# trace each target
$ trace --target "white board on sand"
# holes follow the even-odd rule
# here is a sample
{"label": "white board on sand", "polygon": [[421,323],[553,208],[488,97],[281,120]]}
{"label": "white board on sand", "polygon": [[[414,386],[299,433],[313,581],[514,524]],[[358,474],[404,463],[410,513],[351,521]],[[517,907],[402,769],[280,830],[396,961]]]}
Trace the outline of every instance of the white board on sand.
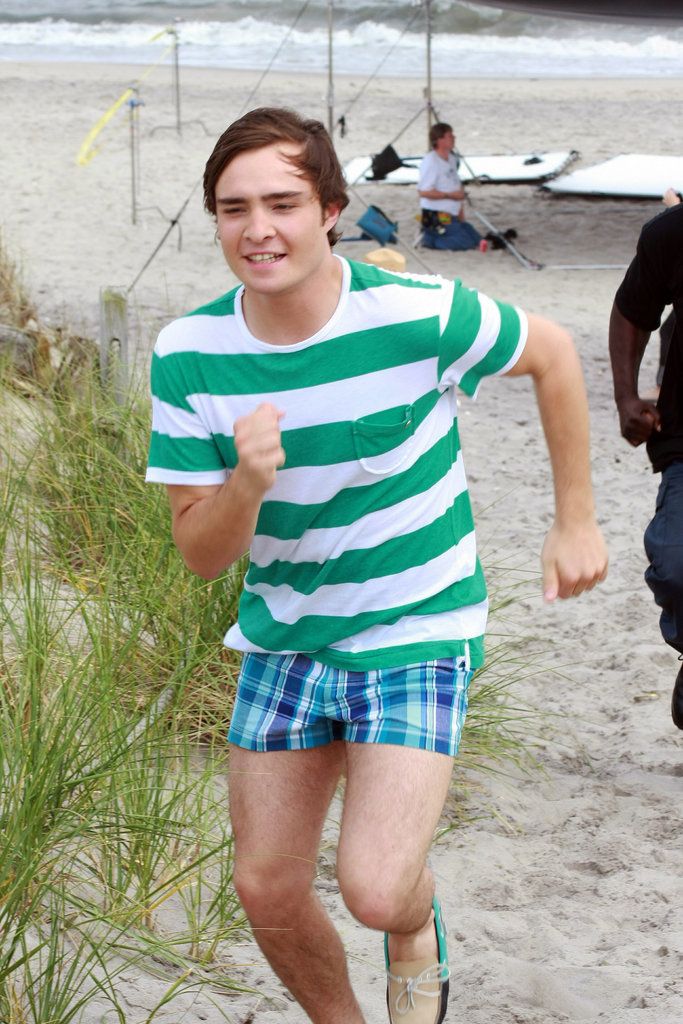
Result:
{"label": "white board on sand", "polygon": [[[580,155],[575,151],[562,151],[488,156],[469,156],[461,159],[458,173],[464,183],[476,178],[493,183],[536,183],[544,181],[559,174]],[[403,166],[389,173],[385,178],[378,181],[371,177],[371,157],[355,157],[344,166],[344,173],[348,184],[372,184],[417,185],[422,156],[402,157]]]}
{"label": "white board on sand", "polygon": [[667,188],[672,187],[677,191],[683,190],[683,157],[642,154],[623,154],[587,168],[582,168],[544,184],[542,188],[556,193],[643,198],[660,198]]}

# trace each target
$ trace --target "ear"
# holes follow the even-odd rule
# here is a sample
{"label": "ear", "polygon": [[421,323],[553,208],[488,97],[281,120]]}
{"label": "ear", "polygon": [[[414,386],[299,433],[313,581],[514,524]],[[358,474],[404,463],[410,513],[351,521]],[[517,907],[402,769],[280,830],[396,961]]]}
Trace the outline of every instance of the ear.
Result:
{"label": "ear", "polygon": [[323,210],[323,227],[326,232],[335,226],[341,214],[341,209],[339,203],[333,203]]}

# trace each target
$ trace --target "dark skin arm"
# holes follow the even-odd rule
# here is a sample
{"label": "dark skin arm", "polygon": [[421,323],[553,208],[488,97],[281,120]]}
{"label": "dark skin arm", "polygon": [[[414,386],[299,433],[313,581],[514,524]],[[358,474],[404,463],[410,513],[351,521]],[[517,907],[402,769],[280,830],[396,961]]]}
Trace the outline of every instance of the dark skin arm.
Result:
{"label": "dark skin arm", "polygon": [[653,432],[661,429],[660,415],[653,401],[640,398],[638,391],[638,377],[641,361],[651,333],[636,326],[624,316],[614,303],[611,314],[609,329],[609,348],[614,387],[614,396],[619,414],[622,435],[634,448],[647,441]]}

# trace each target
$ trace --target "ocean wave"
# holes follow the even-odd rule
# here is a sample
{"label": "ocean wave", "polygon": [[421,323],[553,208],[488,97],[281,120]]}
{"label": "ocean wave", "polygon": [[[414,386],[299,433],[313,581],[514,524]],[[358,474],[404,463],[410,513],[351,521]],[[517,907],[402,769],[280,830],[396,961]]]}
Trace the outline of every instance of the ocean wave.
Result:
{"label": "ocean wave", "polygon": [[[679,74],[683,53],[683,33],[604,36],[602,32],[596,35],[584,27],[568,44],[565,37],[522,35],[435,33],[432,44],[433,72],[437,75],[625,75]],[[77,22],[59,18],[47,18],[36,21],[0,22],[0,58],[39,60],[98,60],[137,64],[152,63],[171,41],[163,22]],[[264,67],[286,38],[274,68],[302,70],[324,70],[327,58],[327,26],[288,29],[286,25],[248,15],[235,21],[187,20],[178,25],[182,59],[186,65],[255,68]],[[404,31],[387,23],[366,19],[352,26],[337,26],[334,35],[335,66],[338,73],[371,72],[391,50],[382,73],[420,76],[424,73],[425,47],[423,31]]]}
{"label": "ocean wave", "polygon": [[[134,21],[151,22],[179,17],[189,20],[237,21],[246,14],[286,24],[300,14],[321,24],[327,19],[328,0],[232,0],[228,5],[222,0],[4,0],[0,9],[0,20],[31,21],[49,18],[88,23],[100,21]],[[516,14],[489,7],[479,7],[470,3],[453,0],[431,0],[432,16],[437,30],[468,32],[494,24],[512,24],[518,27],[529,21],[529,16]],[[406,23],[421,5],[420,0],[334,0],[333,9],[335,21],[351,25],[367,20],[392,23]]]}

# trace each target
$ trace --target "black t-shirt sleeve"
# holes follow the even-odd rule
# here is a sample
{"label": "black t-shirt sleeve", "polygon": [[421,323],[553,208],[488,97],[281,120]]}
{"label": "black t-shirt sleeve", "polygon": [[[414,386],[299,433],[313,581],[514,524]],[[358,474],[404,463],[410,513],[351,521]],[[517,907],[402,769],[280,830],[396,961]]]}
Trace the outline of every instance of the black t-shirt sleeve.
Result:
{"label": "black t-shirt sleeve", "polygon": [[664,307],[672,302],[671,277],[672,262],[670,256],[672,244],[683,236],[678,229],[681,224],[681,217],[670,218],[668,210],[646,224],[641,231],[636,253],[615,296],[615,302],[622,315],[637,327],[650,331],[658,329]]}

